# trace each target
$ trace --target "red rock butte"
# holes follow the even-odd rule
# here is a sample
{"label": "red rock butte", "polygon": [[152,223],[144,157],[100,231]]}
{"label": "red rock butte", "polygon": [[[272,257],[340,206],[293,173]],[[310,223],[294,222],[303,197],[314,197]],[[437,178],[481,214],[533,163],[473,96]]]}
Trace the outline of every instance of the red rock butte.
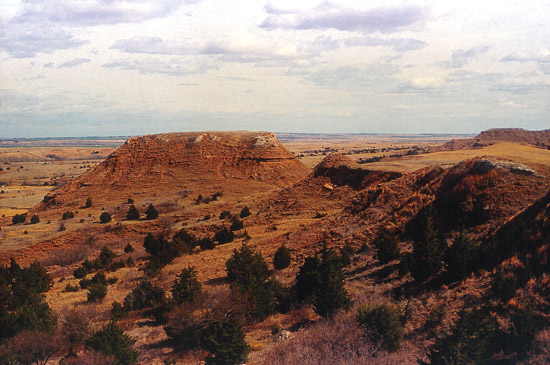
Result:
{"label": "red rock butte", "polygon": [[83,196],[92,195],[107,199],[118,197],[122,194],[132,193],[141,196],[186,190],[203,192],[230,185],[238,185],[247,192],[291,185],[305,176],[310,170],[283,146],[273,133],[261,132],[192,132],[149,135],[130,138],[101,164],[54,192],[57,204],[69,203],[75,200],[75,194]]}

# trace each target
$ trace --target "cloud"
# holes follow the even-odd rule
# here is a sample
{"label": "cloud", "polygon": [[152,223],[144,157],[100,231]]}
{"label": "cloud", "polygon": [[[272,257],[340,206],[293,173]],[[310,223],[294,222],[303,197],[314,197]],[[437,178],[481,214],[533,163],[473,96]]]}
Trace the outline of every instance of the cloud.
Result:
{"label": "cloud", "polygon": [[155,54],[182,55],[191,54],[195,54],[199,52],[201,47],[199,46],[195,46],[179,43],[172,41],[166,41],[157,37],[135,37],[128,39],[117,40],[109,49],[115,49],[123,52],[130,53]]}
{"label": "cloud", "polygon": [[18,23],[40,23],[45,21],[49,21],[60,24],[79,26],[90,26],[104,24],[131,23],[141,22],[150,19],[166,16],[180,6],[182,2],[178,0],[91,0],[85,1],[63,0],[34,0],[25,2],[21,13],[13,20]]}
{"label": "cloud", "polygon": [[217,56],[217,60],[228,62],[250,63],[263,64],[266,62],[285,62],[308,58],[308,54],[299,51],[292,47],[275,43],[268,44],[260,42],[248,44],[234,44],[231,40],[227,39],[208,40],[203,42],[187,43],[170,40],[165,40],[154,37],[136,37],[129,39],[117,40],[110,48],[118,50],[122,52],[141,54],[178,55]]}
{"label": "cloud", "polygon": [[149,57],[144,59],[127,59],[110,62],[102,65],[102,67],[107,68],[133,71],[137,71],[141,74],[161,74],[171,76],[180,76],[203,73],[207,70],[217,68],[217,66],[203,63],[198,63],[191,67],[183,67],[179,62],[173,61],[168,62],[159,60],[155,58]]}
{"label": "cloud", "polygon": [[76,58],[72,60],[62,63],[57,67],[60,68],[71,68],[85,63],[90,62],[90,59],[84,58]]}
{"label": "cloud", "polygon": [[533,62],[550,63],[550,51],[543,51],[538,54],[518,53],[512,53],[502,58],[500,62]]}
{"label": "cloud", "polygon": [[537,53],[539,54],[529,53],[512,53],[502,58],[500,62],[519,62],[521,63],[532,62],[536,63],[540,71],[548,75],[550,74],[550,50],[543,50]]}
{"label": "cloud", "polygon": [[514,101],[509,101],[502,104],[501,105],[502,107],[509,108],[523,108],[526,107],[522,104],[518,103]]}
{"label": "cloud", "polygon": [[428,93],[438,91],[442,89],[446,86],[445,81],[439,78],[429,77],[417,77],[401,83],[396,90],[396,93]]}
{"label": "cloud", "polygon": [[529,73],[530,74],[525,74],[503,78],[503,80],[493,85],[488,89],[491,91],[502,91],[509,92],[515,94],[525,94],[541,90],[546,90],[550,87],[550,83],[540,78],[540,75]]}
{"label": "cloud", "polygon": [[468,64],[471,59],[483,54],[491,48],[488,46],[476,46],[478,47],[473,47],[466,50],[458,50],[452,53],[451,61],[444,61],[436,63],[436,65],[447,68],[460,68]]}
{"label": "cloud", "polygon": [[370,47],[379,46],[392,48],[396,51],[403,52],[408,51],[412,51],[422,49],[429,45],[425,42],[417,39],[411,38],[393,38],[389,39],[370,37],[354,37],[346,40],[344,45],[351,46],[359,46]]}
{"label": "cloud", "polygon": [[343,66],[330,69],[322,69],[305,76],[304,81],[313,83],[320,87],[330,89],[359,90],[371,90],[375,86],[381,86],[386,87],[392,83],[392,77],[400,72],[399,66],[387,63],[385,64],[378,64],[368,65],[364,67],[348,66]]}
{"label": "cloud", "polygon": [[47,63],[43,65],[43,68],[52,68],[54,67],[54,63],[50,62],[51,63]]}
{"label": "cloud", "polygon": [[297,30],[320,29],[334,29],[344,31],[352,31],[366,33],[380,32],[383,33],[392,33],[421,24],[427,21],[429,15],[426,8],[417,6],[385,7],[376,8],[366,11],[348,8],[344,8],[333,4],[322,4],[324,5],[310,11],[300,13],[291,11],[285,12],[271,6],[266,7],[266,11],[270,14],[261,24],[260,27],[266,29],[293,29]]}
{"label": "cloud", "polygon": [[77,48],[86,43],[88,41],[76,39],[70,34],[56,26],[39,24],[29,27],[18,24],[10,24],[4,27],[4,32],[0,36],[0,48],[6,52],[11,56],[17,58],[33,58],[38,52],[47,53],[51,53],[57,50],[61,50]]}

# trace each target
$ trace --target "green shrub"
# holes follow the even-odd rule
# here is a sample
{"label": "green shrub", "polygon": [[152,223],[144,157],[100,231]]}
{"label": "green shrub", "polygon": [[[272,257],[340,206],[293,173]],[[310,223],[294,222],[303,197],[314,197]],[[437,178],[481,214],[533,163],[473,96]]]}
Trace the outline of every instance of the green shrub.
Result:
{"label": "green shrub", "polygon": [[503,267],[499,267],[496,272],[495,276],[492,282],[492,287],[491,287],[493,294],[500,298],[506,302],[513,298],[517,290],[520,286],[520,280],[513,271],[506,271]]}
{"label": "green shrub", "polygon": [[341,258],[331,249],[324,245],[321,254],[321,259],[319,269],[319,285],[315,290],[313,294],[313,303],[315,312],[323,317],[331,317],[337,310],[342,308],[347,309],[351,303],[344,285],[345,280]]}
{"label": "green shrub", "polygon": [[100,252],[99,259],[99,263],[100,261],[101,268],[106,268],[113,263],[114,257],[115,259],[117,255],[108,247],[107,246],[103,246]]}
{"label": "green shrub", "polygon": [[88,197],[85,203],[85,205],[88,209],[89,208],[91,207],[93,203],[91,197]]}
{"label": "green shrub", "polygon": [[79,267],[73,271],[73,274],[75,278],[80,279],[84,278],[88,273],[88,271],[85,267],[81,266]]}
{"label": "green shrub", "polygon": [[206,364],[219,365],[223,365],[245,363],[250,348],[245,341],[245,335],[240,324],[234,320],[226,320],[214,323],[209,326],[204,337],[201,341],[201,346],[209,352],[209,355],[206,359]]}
{"label": "green shrub", "polygon": [[68,212],[64,212],[62,216],[62,220],[66,220],[74,218],[74,212],[70,211],[66,211]]}
{"label": "green shrub", "polygon": [[291,262],[291,253],[289,249],[284,245],[281,245],[275,253],[273,261],[274,262],[274,266],[276,270],[281,270],[289,266]]}
{"label": "green shrub", "polygon": [[221,220],[223,220],[227,218],[231,218],[232,216],[230,212],[231,211],[225,210],[220,213],[219,218]]}
{"label": "green shrub", "polygon": [[475,270],[478,265],[479,261],[480,252],[475,242],[469,238],[461,231],[459,235],[453,240],[453,244],[448,248],[445,254],[445,260],[447,264],[447,273],[449,280],[453,281],[457,280],[461,280],[467,277],[468,274]]}
{"label": "green shrub", "polygon": [[102,212],[99,219],[100,219],[100,222],[104,224],[110,222],[111,222],[112,218],[110,214],[111,213],[106,212]]}
{"label": "green shrub", "polygon": [[496,348],[499,344],[498,338],[499,338],[498,324],[494,318],[485,310],[476,309],[474,310],[463,310],[458,321],[451,329],[451,333],[437,339],[429,355],[432,364],[490,364],[494,363],[493,354]]}
{"label": "green shrub", "polygon": [[152,220],[158,218],[159,214],[155,207],[154,208],[153,204],[150,204],[147,209],[145,213],[147,221],[148,220]]}
{"label": "green shrub", "polygon": [[174,259],[180,255],[179,247],[173,241],[169,241],[162,235],[155,237],[149,233],[145,238],[143,246],[147,252],[152,256],[151,262],[156,263],[161,267],[169,263]]}
{"label": "green shrub", "polygon": [[93,283],[87,287],[88,291],[87,296],[87,301],[90,301],[89,302],[102,300],[107,294],[107,284],[105,283]]}
{"label": "green shrub", "polygon": [[35,214],[35,215],[32,216],[30,222],[32,224],[36,224],[40,222],[40,220],[39,216]]}
{"label": "green shrub", "polygon": [[151,308],[165,300],[165,291],[161,288],[155,286],[150,283],[150,281],[144,280],[140,284],[129,293],[124,299],[124,307],[126,311],[130,311],[137,310],[145,308]]}
{"label": "green shrub", "polygon": [[434,333],[437,328],[441,326],[446,313],[444,304],[433,308],[432,309],[429,314],[425,324],[426,328],[433,333]]}
{"label": "green shrub", "polygon": [[127,220],[139,220],[140,218],[140,213],[138,209],[132,204],[129,207],[127,215]]}
{"label": "green shrub", "polygon": [[202,290],[201,284],[199,282],[197,278],[197,273],[194,267],[188,267],[184,268],[174,281],[171,290],[173,298],[176,304],[180,305],[186,302],[189,303],[193,302],[200,294]]}
{"label": "green shrub", "polygon": [[180,253],[191,253],[192,251],[198,244],[197,239],[195,236],[189,233],[184,229],[179,230],[173,237],[173,242],[178,246]]}
{"label": "green shrub", "polygon": [[400,318],[402,313],[395,307],[387,303],[377,306],[367,305],[360,308],[358,312],[358,321],[360,325],[364,327],[367,337],[376,344],[381,344],[381,348],[393,353],[399,349],[403,332],[403,325]]}
{"label": "green shrub", "polygon": [[386,264],[394,260],[399,259],[401,254],[399,244],[395,233],[384,231],[378,235],[374,242],[374,245],[376,249],[376,254],[377,258],[381,264]]}
{"label": "green shrub", "polygon": [[126,313],[122,304],[116,301],[112,303],[111,308],[111,318],[116,321],[117,320],[123,318],[126,314]]}
{"label": "green shrub", "polygon": [[324,244],[320,253],[313,257],[307,257],[300,268],[296,278],[296,282],[293,289],[299,302],[312,301],[316,313],[323,317],[330,317],[340,308],[348,308],[350,304],[350,300],[344,286],[345,281],[341,257]]}
{"label": "green shrub", "polygon": [[75,285],[67,284],[64,289],[64,292],[76,292],[80,290],[79,286]]}
{"label": "green shrub", "polygon": [[233,241],[235,236],[233,232],[226,227],[223,227],[222,229],[216,232],[214,238],[220,245],[223,244],[229,243]]}
{"label": "green shrub", "polygon": [[204,237],[198,241],[198,244],[201,250],[211,250],[215,248],[215,243],[213,239],[209,237]]}
{"label": "green shrub", "polygon": [[515,349],[518,354],[520,359],[525,357],[531,349],[537,333],[544,329],[548,324],[546,316],[539,312],[533,303],[522,303],[517,307],[514,310],[511,317],[513,325],[512,331],[513,337],[513,342]]}
{"label": "green shrub", "polygon": [[274,313],[277,305],[273,283],[269,280],[270,272],[267,265],[261,253],[257,252],[245,243],[238,249],[234,249],[232,255],[226,262],[226,269],[228,280],[243,293],[248,295],[250,301],[253,306],[251,313],[253,317],[259,320],[263,320],[270,314]]}
{"label": "green shrub", "polygon": [[111,322],[100,330],[94,333],[85,340],[86,347],[94,350],[108,356],[114,356],[117,364],[125,365],[136,364],[138,359],[138,352],[132,348],[135,342],[128,336],[117,326],[115,322]]}
{"label": "green shrub", "polygon": [[240,218],[244,218],[250,216],[251,214],[251,213],[250,209],[246,206],[242,208],[240,214]]}
{"label": "green shrub", "polygon": [[12,224],[16,224],[23,223],[26,221],[26,214],[15,214],[13,218],[12,219]]}
{"label": "green shrub", "polygon": [[52,286],[52,280],[49,274],[41,264],[35,261],[28,267],[22,268],[16,263],[14,259],[11,259],[9,268],[0,264],[0,342],[6,338],[12,337],[21,332],[26,330],[33,331],[50,331],[54,328],[56,321],[43,293],[47,292]]}
{"label": "green shrub", "polygon": [[439,272],[442,266],[445,249],[445,243],[438,230],[438,225],[436,221],[436,210],[432,208],[420,213],[417,223],[416,232],[414,232],[413,251],[410,260],[410,272],[414,279],[419,282],[423,282]]}
{"label": "green shrub", "polygon": [[231,231],[236,231],[240,230],[244,228],[243,222],[238,218],[233,216],[232,221],[230,228]]}
{"label": "green shrub", "polygon": [[351,258],[354,253],[355,253],[354,250],[349,243],[346,243],[342,249],[340,251],[340,258],[343,265],[344,266],[349,266],[351,263]]}

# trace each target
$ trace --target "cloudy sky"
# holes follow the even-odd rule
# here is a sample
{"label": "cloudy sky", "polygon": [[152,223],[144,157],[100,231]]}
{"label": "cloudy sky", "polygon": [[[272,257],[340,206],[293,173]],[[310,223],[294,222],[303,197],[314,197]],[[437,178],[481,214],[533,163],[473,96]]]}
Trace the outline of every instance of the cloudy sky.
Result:
{"label": "cloudy sky", "polygon": [[505,0],[419,1],[373,0],[366,1],[208,0],[0,0],[0,138],[23,137],[132,135],[176,131],[211,130],[264,130],[286,132],[472,133],[495,127],[550,128],[550,3],[546,0],[519,1]]}

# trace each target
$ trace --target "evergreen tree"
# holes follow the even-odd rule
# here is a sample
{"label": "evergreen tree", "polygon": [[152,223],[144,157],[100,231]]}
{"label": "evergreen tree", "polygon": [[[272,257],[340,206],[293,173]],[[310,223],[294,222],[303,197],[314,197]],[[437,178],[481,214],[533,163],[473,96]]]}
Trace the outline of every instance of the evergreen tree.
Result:
{"label": "evergreen tree", "polygon": [[246,206],[244,207],[243,207],[240,213],[240,217],[243,218],[247,217],[251,215],[250,209]]}
{"label": "evergreen tree", "polygon": [[240,289],[242,293],[247,294],[253,305],[252,314],[255,319],[262,320],[275,311],[277,303],[276,303],[274,283],[269,280],[270,272],[267,265],[261,253],[257,252],[248,245],[243,244],[240,249],[233,250],[233,254],[226,262],[226,269],[228,280],[235,286]]}
{"label": "evergreen tree", "polygon": [[140,212],[139,211],[135,206],[136,205],[131,204],[129,207],[127,215],[127,220],[139,220],[140,216]]}
{"label": "evergreen tree", "polygon": [[39,216],[35,214],[35,215],[32,216],[30,222],[32,224],[36,224],[40,222],[40,220]]}
{"label": "evergreen tree", "polygon": [[475,242],[466,236],[462,230],[461,230],[460,234],[453,240],[453,244],[448,248],[445,254],[445,260],[447,264],[447,270],[449,279],[453,281],[463,279],[476,268],[479,261],[479,251]]}
{"label": "evergreen tree", "polygon": [[227,227],[223,227],[223,228],[215,233],[214,238],[220,245],[223,244],[229,243],[233,241],[235,236],[233,232],[229,229]]}
{"label": "evergreen tree", "polygon": [[439,272],[442,266],[445,249],[445,244],[437,229],[436,216],[434,208],[430,208],[420,214],[417,224],[413,245],[413,250],[410,261],[410,271],[413,277],[417,281],[422,282]]}
{"label": "evergreen tree", "polygon": [[102,212],[100,216],[100,222],[104,224],[109,222],[113,219],[112,218],[110,214],[111,213],[106,212]]}
{"label": "evergreen tree", "polygon": [[197,273],[194,267],[187,267],[182,270],[173,283],[171,292],[176,304],[180,305],[184,303],[190,303],[194,301],[202,291],[202,287],[197,278]]}
{"label": "evergreen tree", "polygon": [[321,252],[321,260],[319,268],[319,286],[313,291],[313,303],[315,312],[323,317],[331,317],[339,308],[348,308],[351,303],[344,285],[345,280],[343,270],[343,266],[340,257],[332,249],[328,249],[325,243]]}
{"label": "evergreen tree", "polygon": [[374,245],[376,249],[376,254],[378,259],[381,264],[386,264],[392,261],[400,258],[400,248],[395,234],[387,231],[382,231],[378,236],[374,242]]}
{"label": "evergreen tree", "polygon": [[152,220],[158,218],[159,214],[155,207],[154,208],[153,204],[150,204],[147,209],[145,213],[147,221],[148,220]]}
{"label": "evergreen tree", "polygon": [[301,267],[300,265],[299,271],[296,277],[296,282],[294,286],[294,291],[296,295],[296,299],[300,302],[310,301],[316,288],[320,286],[320,279],[319,269],[321,262],[317,256],[313,256],[311,257],[307,257]]}
{"label": "evergreen tree", "polygon": [[274,266],[276,270],[281,270],[289,266],[291,262],[291,254],[289,249],[284,245],[283,245],[279,247],[274,256]]}
{"label": "evergreen tree", "polygon": [[111,322],[100,330],[94,333],[85,340],[86,347],[94,350],[108,356],[114,356],[117,364],[123,365],[136,364],[138,359],[138,352],[132,348],[135,342],[135,341],[128,336],[117,326],[115,322]]}
{"label": "evergreen tree", "polygon": [[209,326],[204,337],[200,342],[203,348],[209,351],[209,355],[206,359],[206,364],[219,365],[231,365],[245,362],[249,351],[249,347],[245,341],[245,335],[240,324],[234,320],[225,320],[223,321],[214,323]]}
{"label": "evergreen tree", "polygon": [[88,197],[85,204],[86,207],[89,208],[92,206],[93,202],[91,197]]}

